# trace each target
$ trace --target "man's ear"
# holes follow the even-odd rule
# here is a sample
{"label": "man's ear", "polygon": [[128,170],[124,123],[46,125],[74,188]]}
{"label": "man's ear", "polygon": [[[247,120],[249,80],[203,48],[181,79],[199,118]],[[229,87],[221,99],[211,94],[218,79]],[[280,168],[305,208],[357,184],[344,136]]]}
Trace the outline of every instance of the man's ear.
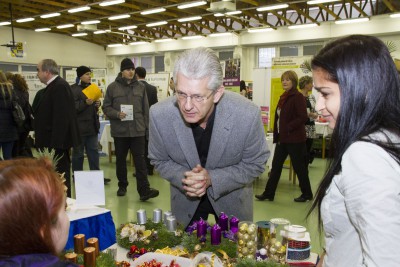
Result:
{"label": "man's ear", "polygon": [[214,103],[218,103],[222,96],[224,92],[224,88],[225,89],[223,85],[222,85],[217,89],[216,90],[216,91],[214,95],[213,101]]}

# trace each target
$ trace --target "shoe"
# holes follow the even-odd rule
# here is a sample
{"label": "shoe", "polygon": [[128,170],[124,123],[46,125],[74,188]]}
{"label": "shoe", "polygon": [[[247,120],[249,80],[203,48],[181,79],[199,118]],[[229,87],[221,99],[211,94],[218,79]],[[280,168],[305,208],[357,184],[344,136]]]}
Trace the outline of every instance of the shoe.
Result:
{"label": "shoe", "polygon": [[255,197],[259,200],[264,201],[262,200],[274,201],[274,197],[272,196],[268,196],[270,195],[265,194],[265,192],[259,195],[255,195]]}
{"label": "shoe", "polygon": [[146,193],[140,196],[140,200],[143,201],[145,201],[151,198],[154,198],[158,196],[159,195],[159,191],[155,189],[151,188],[146,192]]}
{"label": "shoe", "polygon": [[117,196],[125,196],[127,191],[128,190],[124,187],[119,187],[118,191],[117,192]]}
{"label": "shoe", "polygon": [[306,202],[312,200],[313,197],[312,196],[310,197],[305,196],[301,195],[300,197],[294,199],[295,202]]}
{"label": "shoe", "polygon": [[104,183],[105,185],[109,183],[109,182],[112,180],[108,178],[104,178]]}

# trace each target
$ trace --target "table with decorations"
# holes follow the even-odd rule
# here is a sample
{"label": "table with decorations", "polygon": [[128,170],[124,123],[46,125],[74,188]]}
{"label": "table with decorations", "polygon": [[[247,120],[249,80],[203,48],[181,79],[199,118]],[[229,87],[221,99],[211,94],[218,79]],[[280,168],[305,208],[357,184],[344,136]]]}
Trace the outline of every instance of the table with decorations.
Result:
{"label": "table with decorations", "polygon": [[202,219],[191,224],[185,229],[178,223],[175,216],[169,211],[164,212],[160,209],[154,209],[150,217],[145,210],[141,209],[136,212],[137,216],[136,220],[122,224],[116,230],[117,243],[104,250],[99,250],[99,238],[78,234],[74,236],[74,248],[64,254],[65,259],[87,267],[117,266],[122,267],[212,267],[248,267],[255,266],[260,267],[283,266],[315,266],[318,260],[318,255],[311,252],[310,236],[305,227],[291,224],[286,218],[273,218],[268,221],[253,222],[249,221],[241,221],[235,216],[229,216],[222,212],[219,216],[217,222],[212,225]]}

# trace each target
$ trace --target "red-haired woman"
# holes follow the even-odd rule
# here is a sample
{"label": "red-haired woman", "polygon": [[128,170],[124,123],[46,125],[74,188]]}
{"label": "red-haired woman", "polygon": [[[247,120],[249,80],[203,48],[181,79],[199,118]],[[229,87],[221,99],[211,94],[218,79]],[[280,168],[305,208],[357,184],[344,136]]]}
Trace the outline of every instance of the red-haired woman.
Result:
{"label": "red-haired woman", "polygon": [[0,212],[1,216],[0,225],[0,266],[7,267],[27,267],[36,266],[47,267],[51,266],[72,267],[78,265],[61,261],[57,256],[64,248],[68,238],[69,222],[65,209],[65,192],[63,183],[54,169],[50,161],[46,159],[27,159],[0,161]]}

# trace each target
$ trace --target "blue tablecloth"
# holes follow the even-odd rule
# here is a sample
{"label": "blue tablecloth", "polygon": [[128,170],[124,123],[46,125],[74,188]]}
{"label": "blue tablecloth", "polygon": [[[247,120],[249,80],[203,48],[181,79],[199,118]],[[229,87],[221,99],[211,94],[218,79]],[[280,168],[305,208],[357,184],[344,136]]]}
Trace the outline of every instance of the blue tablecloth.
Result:
{"label": "blue tablecloth", "polygon": [[85,234],[85,240],[93,237],[97,237],[99,241],[99,249],[103,250],[107,248],[116,243],[116,232],[114,223],[110,211],[108,212],[93,216],[71,221],[68,240],[65,248],[66,250],[74,248],[74,235],[79,234]]}

